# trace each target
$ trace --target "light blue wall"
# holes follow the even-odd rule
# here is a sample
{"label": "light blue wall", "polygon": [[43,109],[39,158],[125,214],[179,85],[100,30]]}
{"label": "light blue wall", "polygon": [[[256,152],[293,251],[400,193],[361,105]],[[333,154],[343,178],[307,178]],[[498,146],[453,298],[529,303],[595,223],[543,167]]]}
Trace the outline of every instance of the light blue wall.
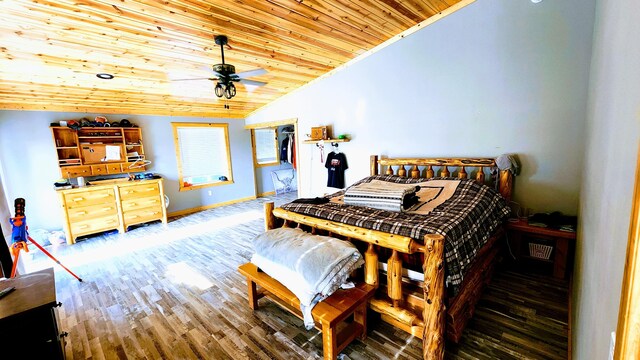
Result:
{"label": "light blue wall", "polygon": [[580,200],[580,214],[574,282],[573,329],[574,359],[608,359],[610,333],[616,330],[626,250],[629,237],[630,214],[632,207],[634,177],[640,138],[640,2],[636,0],[610,0],[598,2],[590,83],[585,159]]}
{"label": "light blue wall", "polygon": [[[244,130],[243,120],[213,119],[181,117],[123,115],[107,115],[108,120],[119,120],[125,118],[138,125],[142,130],[146,156],[152,163],[147,170],[164,176],[165,192],[170,198],[169,212],[173,212],[212,204],[255,196],[254,178],[249,130]],[[8,200],[23,196],[27,201],[27,213],[31,228],[62,229],[62,218],[57,197],[53,189],[53,183],[60,177],[55,150],[49,127],[50,123],[68,119],[91,118],[101,114],[71,113],[24,111],[0,111],[0,162],[4,175],[4,184]],[[171,122],[207,122],[229,123],[230,147],[234,184],[218,186],[183,192],[178,192],[178,181],[177,164]]]}
{"label": "light blue wall", "polygon": [[[595,0],[544,1],[537,5],[528,0],[479,0],[465,8],[401,40],[329,77],[269,105],[248,118],[248,124],[298,117],[298,129],[301,134],[309,133],[312,126],[333,125],[334,134],[352,134],[352,142],[339,145],[348,158],[349,168],[345,174],[348,185],[369,174],[369,155],[406,156],[496,156],[503,153],[518,153],[523,164],[523,173],[516,181],[515,200],[537,211],[558,210],[574,214],[577,210],[581,170],[589,68]],[[314,145],[300,145],[301,196],[311,196],[334,191],[325,187],[327,174]]]}

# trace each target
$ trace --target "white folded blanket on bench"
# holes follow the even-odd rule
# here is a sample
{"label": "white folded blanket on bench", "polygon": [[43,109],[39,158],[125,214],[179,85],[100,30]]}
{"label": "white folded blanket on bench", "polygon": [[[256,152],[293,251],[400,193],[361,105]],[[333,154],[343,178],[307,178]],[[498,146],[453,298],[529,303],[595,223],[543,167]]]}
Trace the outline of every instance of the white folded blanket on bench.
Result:
{"label": "white folded blanket on bench", "polygon": [[257,236],[254,240],[253,245],[256,252],[250,261],[290,290],[300,301],[306,329],[312,329],[314,325],[311,311],[315,304],[329,296],[347,281],[349,274],[364,263],[361,255],[352,243],[327,236],[312,235],[296,228],[281,228],[270,230]]}

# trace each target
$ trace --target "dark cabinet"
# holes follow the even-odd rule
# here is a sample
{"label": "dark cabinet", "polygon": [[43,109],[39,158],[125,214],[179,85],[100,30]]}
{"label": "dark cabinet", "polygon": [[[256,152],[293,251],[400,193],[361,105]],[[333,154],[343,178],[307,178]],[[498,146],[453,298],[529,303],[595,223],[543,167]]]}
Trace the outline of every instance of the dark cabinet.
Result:
{"label": "dark cabinet", "polygon": [[56,301],[54,273],[52,268],[11,278],[0,282],[0,289],[13,286],[17,289],[0,299],[0,348],[5,350],[14,349],[20,352],[22,358],[53,359],[64,359],[64,349],[66,333],[60,330],[57,318],[57,309],[60,304]]}

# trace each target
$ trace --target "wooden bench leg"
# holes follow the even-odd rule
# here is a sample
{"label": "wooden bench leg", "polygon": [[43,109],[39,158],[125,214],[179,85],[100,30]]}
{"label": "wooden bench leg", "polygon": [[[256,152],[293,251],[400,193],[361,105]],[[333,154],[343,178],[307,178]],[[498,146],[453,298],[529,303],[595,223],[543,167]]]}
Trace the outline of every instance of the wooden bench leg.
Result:
{"label": "wooden bench leg", "polygon": [[358,306],[354,313],[354,321],[362,326],[362,332],[359,337],[360,340],[366,340],[367,336],[367,310],[368,304],[369,303],[365,302]]}
{"label": "wooden bench leg", "polygon": [[322,326],[323,342],[323,352],[325,360],[335,360],[337,356],[337,335],[335,327],[326,326]]}
{"label": "wooden bench leg", "polygon": [[257,292],[256,283],[251,280],[251,279],[247,278],[248,292],[248,296],[249,306],[252,310],[256,310],[258,308],[258,304],[257,300],[258,300]]}

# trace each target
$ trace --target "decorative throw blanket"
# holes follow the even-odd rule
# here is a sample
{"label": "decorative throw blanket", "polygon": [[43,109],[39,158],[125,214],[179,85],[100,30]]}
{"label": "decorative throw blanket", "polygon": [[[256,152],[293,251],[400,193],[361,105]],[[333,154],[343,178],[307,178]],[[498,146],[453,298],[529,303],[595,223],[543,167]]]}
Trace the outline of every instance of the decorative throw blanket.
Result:
{"label": "decorative throw blanket", "polygon": [[[417,212],[394,212],[363,207],[346,205],[339,202],[344,191],[330,195],[331,202],[321,205],[293,203],[282,205],[283,209],[315,217],[375,230],[410,237],[422,242],[425,234],[442,234],[445,238],[445,255],[447,282],[452,285],[453,294],[457,293],[466,271],[477,253],[509,214],[510,210],[504,198],[494,190],[471,179],[449,179],[445,178],[423,179],[415,179],[390,175],[379,175],[366,178],[353,185],[377,180],[400,184],[421,184],[421,191],[427,190],[427,203],[417,203]],[[446,181],[456,185],[443,185]],[[448,197],[447,201],[443,201],[440,197]],[[432,188],[430,184],[440,185]]]}
{"label": "decorative throw blanket", "polygon": [[403,211],[408,209],[418,201],[416,193],[420,188],[420,186],[404,184],[398,184],[374,180],[367,183],[361,183],[357,185],[349,187],[344,194],[344,203],[348,205],[366,206],[372,208],[393,211]]}
{"label": "decorative throw blanket", "polygon": [[296,228],[280,228],[271,230],[257,236],[253,242],[255,254],[250,260],[263,271],[287,287],[300,301],[301,308],[304,318],[305,327],[309,330],[315,326],[311,313],[312,308],[320,301],[329,296],[345,283],[350,273],[364,263],[361,255],[352,243],[327,236],[312,235]]}

